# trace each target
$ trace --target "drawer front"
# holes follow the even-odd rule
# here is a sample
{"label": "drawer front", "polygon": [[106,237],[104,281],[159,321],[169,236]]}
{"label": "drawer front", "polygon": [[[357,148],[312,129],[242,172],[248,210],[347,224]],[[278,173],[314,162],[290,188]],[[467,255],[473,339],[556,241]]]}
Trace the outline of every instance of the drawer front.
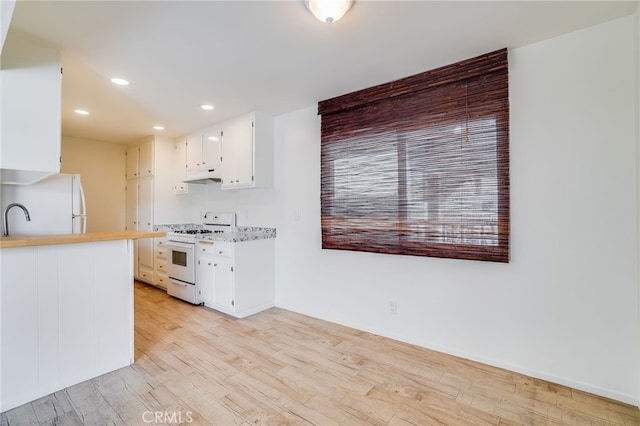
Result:
{"label": "drawer front", "polygon": [[156,285],[166,289],[169,281],[167,275],[164,273],[157,271],[156,271],[154,275],[154,282]]}
{"label": "drawer front", "polygon": [[166,247],[156,247],[156,249],[155,253],[156,257],[167,260],[167,251]]}
{"label": "drawer front", "polygon": [[208,256],[227,257],[231,258],[233,255],[233,243],[229,242],[217,241],[210,241],[207,240],[203,241],[198,241],[196,247],[196,251],[197,255],[204,256]]}
{"label": "drawer front", "polygon": [[189,302],[193,304],[198,304],[196,294],[195,285],[186,284],[178,282],[174,280],[169,280],[167,287],[167,293],[170,295]]}
{"label": "drawer front", "polygon": [[218,242],[214,247],[214,255],[220,257],[226,257],[230,258],[233,257],[233,243],[227,242]]}
{"label": "drawer front", "polygon": [[218,242],[210,241],[207,240],[203,241],[198,241],[196,245],[196,255],[214,256],[215,248],[216,248],[218,244]]}
{"label": "drawer front", "polygon": [[153,269],[152,269],[145,267],[140,266],[139,268],[138,279],[149,283],[153,283]]}

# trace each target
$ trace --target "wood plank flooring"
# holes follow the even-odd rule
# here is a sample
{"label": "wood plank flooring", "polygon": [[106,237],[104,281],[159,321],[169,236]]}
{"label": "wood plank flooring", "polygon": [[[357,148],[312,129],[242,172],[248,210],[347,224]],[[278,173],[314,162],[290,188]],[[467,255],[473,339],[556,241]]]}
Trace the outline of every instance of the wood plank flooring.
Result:
{"label": "wood plank flooring", "polygon": [[163,292],[147,285],[135,283],[135,363],[131,366],[79,384],[1,414],[0,425],[123,425],[168,424],[219,425],[467,425],[640,425],[640,413],[638,408],[511,372],[428,350],[275,308],[240,320],[170,298]]}

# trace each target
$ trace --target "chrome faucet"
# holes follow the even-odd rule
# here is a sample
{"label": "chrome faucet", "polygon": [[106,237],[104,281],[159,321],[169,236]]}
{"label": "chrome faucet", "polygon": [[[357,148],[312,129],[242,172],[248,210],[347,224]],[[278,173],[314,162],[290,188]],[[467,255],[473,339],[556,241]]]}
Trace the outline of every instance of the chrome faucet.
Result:
{"label": "chrome faucet", "polygon": [[9,235],[8,213],[10,209],[14,207],[18,207],[22,209],[25,215],[26,222],[27,221],[31,221],[30,216],[28,211],[26,207],[23,205],[19,203],[10,203],[5,209],[4,214],[3,229],[3,233],[4,237]]}

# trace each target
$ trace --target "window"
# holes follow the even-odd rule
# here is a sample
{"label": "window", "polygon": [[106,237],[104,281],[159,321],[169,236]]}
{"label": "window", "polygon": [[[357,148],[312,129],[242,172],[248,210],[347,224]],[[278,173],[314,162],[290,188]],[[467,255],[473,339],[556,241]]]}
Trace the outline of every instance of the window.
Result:
{"label": "window", "polygon": [[509,122],[507,49],[495,52],[414,76],[320,102],[318,110],[322,117],[321,178],[322,234],[323,248],[509,262],[509,157],[508,136]]}

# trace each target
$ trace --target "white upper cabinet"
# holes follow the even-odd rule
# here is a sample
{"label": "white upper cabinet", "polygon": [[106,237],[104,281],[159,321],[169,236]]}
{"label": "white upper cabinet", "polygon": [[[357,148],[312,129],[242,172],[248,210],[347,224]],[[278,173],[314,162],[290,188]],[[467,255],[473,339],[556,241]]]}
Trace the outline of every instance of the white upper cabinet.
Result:
{"label": "white upper cabinet", "polygon": [[138,168],[140,177],[151,176],[154,174],[154,140],[150,139],[139,146]]}
{"label": "white upper cabinet", "polygon": [[202,144],[202,168],[208,171],[215,167],[219,167],[221,163],[221,127],[215,126],[205,130],[203,133]]}
{"label": "white upper cabinet", "polygon": [[134,179],[139,177],[139,147],[136,145],[128,145],[126,152],[126,179]]}
{"label": "white upper cabinet", "polygon": [[0,84],[2,88],[0,126],[0,149],[2,153],[0,164],[3,183],[25,184],[32,183],[54,173],[58,173],[60,169],[61,141],[61,68],[59,51],[45,44],[37,38],[12,30],[8,35],[3,49],[0,76]]}
{"label": "white upper cabinet", "polygon": [[253,116],[244,116],[226,123],[223,129],[222,158],[223,158],[222,181],[222,189],[233,189],[254,186],[254,123]]}
{"label": "white upper cabinet", "polygon": [[220,136],[221,131],[219,126],[215,126],[193,134],[186,138],[186,179],[194,178],[211,173],[216,172],[220,166],[221,159]]}
{"label": "white upper cabinet", "polygon": [[203,137],[202,133],[198,133],[188,136],[186,139],[186,171],[188,175],[201,169],[202,161],[202,143]]}
{"label": "white upper cabinet", "polygon": [[273,129],[272,118],[256,112],[230,120],[222,124],[222,139],[221,143],[222,161],[222,189],[234,189],[271,186],[273,181]]}
{"label": "white upper cabinet", "polygon": [[139,144],[135,144],[129,145],[126,151],[126,179],[134,179],[147,176],[152,176],[154,168],[153,139],[151,139]]}

